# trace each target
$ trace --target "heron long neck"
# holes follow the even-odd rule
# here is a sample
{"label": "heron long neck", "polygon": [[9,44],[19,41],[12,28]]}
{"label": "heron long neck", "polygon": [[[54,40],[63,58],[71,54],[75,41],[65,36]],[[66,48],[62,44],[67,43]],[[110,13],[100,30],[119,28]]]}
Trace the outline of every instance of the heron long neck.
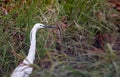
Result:
{"label": "heron long neck", "polygon": [[23,62],[27,64],[32,64],[35,58],[35,54],[36,46],[36,35],[37,29],[33,28],[31,31],[30,36],[30,44],[31,42],[30,48],[28,54],[28,55],[24,61]]}

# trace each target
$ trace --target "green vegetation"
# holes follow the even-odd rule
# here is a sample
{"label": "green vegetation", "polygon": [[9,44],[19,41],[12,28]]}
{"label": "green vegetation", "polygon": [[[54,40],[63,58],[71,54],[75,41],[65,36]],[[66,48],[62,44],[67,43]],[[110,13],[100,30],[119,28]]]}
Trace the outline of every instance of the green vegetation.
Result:
{"label": "green vegetation", "polygon": [[[109,3],[105,0],[17,0],[19,1],[12,0],[8,0],[8,2],[2,1],[0,1],[0,10],[1,8],[0,15],[0,59],[0,77],[9,77],[11,73],[18,64],[24,59],[28,52],[29,46],[29,35],[30,31],[34,24],[39,22],[45,24],[50,25],[61,26],[59,27],[66,26],[60,30],[60,35],[56,32],[52,32],[49,30],[39,30],[37,33],[37,44],[35,64],[30,66],[34,66],[34,71],[31,76],[32,77],[119,77],[120,75],[120,49],[118,50],[119,46],[115,45],[119,42],[120,36],[120,32],[118,31],[120,26],[119,21],[118,21],[120,17],[116,17],[112,18],[112,14],[115,14],[119,16],[119,13],[114,9],[109,7]],[[99,35],[103,35],[100,37],[99,43],[96,43],[97,38]],[[112,37],[107,38],[103,37],[107,35]],[[109,42],[109,39],[113,39],[111,40]],[[49,45],[48,41],[50,41]],[[57,40],[60,39],[60,41]]]}

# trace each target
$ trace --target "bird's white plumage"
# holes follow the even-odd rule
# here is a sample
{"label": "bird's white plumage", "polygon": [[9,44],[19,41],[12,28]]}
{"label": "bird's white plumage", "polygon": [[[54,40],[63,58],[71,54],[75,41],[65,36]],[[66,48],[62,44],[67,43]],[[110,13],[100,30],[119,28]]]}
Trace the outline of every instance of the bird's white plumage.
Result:
{"label": "bird's white plumage", "polygon": [[19,65],[14,71],[11,76],[12,77],[29,77],[29,76],[32,72],[33,68],[31,66],[27,65],[26,65],[22,63],[22,64]]}
{"label": "bird's white plumage", "polygon": [[17,66],[11,75],[11,77],[30,77],[28,76],[32,73],[33,67],[29,66],[32,64],[33,64],[33,62],[35,58],[36,42],[36,33],[38,29],[43,28],[44,28],[44,25],[40,23],[36,23],[38,24],[35,24],[30,33],[30,44],[31,42],[30,48],[28,54],[28,55],[23,61],[20,65]]}

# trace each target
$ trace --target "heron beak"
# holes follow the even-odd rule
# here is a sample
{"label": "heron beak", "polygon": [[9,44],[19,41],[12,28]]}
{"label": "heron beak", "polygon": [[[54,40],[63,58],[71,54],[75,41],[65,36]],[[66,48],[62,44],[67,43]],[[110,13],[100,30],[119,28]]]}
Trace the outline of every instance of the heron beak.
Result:
{"label": "heron beak", "polygon": [[57,28],[54,26],[44,26],[44,28]]}

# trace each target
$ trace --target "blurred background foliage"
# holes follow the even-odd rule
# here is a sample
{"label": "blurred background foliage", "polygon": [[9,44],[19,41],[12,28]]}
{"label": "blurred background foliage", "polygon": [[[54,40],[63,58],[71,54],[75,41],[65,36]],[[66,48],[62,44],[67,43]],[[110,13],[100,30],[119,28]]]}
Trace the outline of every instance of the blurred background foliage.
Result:
{"label": "blurred background foliage", "polygon": [[[28,52],[29,46],[29,35],[30,31],[34,24],[39,22],[48,25],[52,25],[56,26],[61,29],[53,30],[39,30],[37,34],[37,43],[36,58],[34,67],[34,71],[31,77],[87,77],[119,77],[120,75],[120,60],[119,62],[120,54],[120,48],[119,50],[120,42],[120,21],[119,8],[114,9],[115,5],[119,4],[118,2],[112,2],[112,0],[16,0],[1,0],[0,3],[0,36],[1,34],[0,41],[0,77],[9,77],[9,76],[16,66],[24,59]],[[113,6],[110,6],[114,4],[114,8]],[[113,0],[116,1],[118,0]]]}

